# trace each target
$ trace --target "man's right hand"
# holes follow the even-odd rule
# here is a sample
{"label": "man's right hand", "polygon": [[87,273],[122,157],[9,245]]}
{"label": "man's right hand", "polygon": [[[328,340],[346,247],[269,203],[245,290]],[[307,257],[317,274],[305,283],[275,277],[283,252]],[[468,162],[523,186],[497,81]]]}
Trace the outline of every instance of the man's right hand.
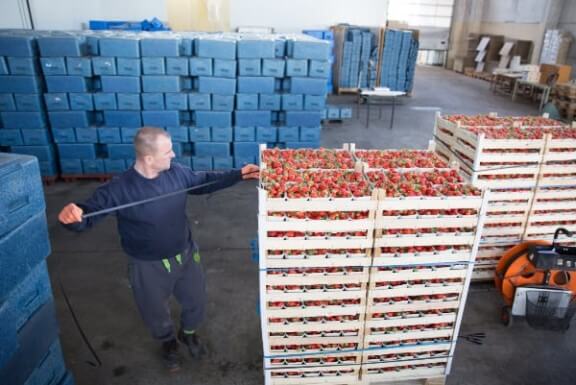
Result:
{"label": "man's right hand", "polygon": [[64,207],[61,211],[58,216],[59,221],[64,224],[69,224],[78,222],[82,222],[83,210],[72,202]]}

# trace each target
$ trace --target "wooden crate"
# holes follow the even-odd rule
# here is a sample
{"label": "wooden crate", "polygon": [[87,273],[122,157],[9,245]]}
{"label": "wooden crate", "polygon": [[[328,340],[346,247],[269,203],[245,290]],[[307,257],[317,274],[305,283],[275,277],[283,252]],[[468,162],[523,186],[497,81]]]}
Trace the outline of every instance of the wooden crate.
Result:
{"label": "wooden crate", "polygon": [[267,368],[265,365],[265,384],[270,385],[323,385],[327,384],[334,385],[345,385],[356,384],[359,382],[360,370],[360,365],[342,365],[340,366],[317,367],[303,368]]}

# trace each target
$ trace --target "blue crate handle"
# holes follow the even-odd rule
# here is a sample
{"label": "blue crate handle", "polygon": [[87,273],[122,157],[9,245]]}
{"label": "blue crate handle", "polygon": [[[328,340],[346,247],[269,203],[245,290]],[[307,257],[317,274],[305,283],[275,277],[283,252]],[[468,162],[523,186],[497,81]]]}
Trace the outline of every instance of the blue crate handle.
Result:
{"label": "blue crate handle", "polygon": [[250,241],[250,243],[252,254],[251,258],[255,263],[259,263],[259,249],[258,240],[256,239],[254,239]]}

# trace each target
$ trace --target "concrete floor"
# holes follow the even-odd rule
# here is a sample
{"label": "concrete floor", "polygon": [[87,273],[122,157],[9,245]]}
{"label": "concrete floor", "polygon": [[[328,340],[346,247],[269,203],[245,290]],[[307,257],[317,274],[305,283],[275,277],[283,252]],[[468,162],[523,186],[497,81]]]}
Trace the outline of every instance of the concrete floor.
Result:
{"label": "concrete floor", "polygon": [[[84,199],[96,188],[97,182],[55,183],[46,188],[47,211],[53,250],[48,260],[53,280],[63,347],[67,362],[79,385],[212,384],[248,385],[263,384],[261,338],[257,312],[258,292],[258,270],[251,258],[249,243],[257,234],[257,196],[254,182],[246,182],[208,196],[189,198],[188,214],[192,221],[194,236],[201,248],[208,279],[208,309],[206,322],[200,331],[209,348],[209,355],[200,362],[186,361],[183,370],[176,374],[166,374],[159,357],[159,346],[150,338],[137,313],[126,278],[126,260],[120,246],[113,218],[108,218],[89,233],[77,234],[68,232],[57,223],[57,213],[65,203]],[[576,334],[573,329],[565,334],[532,331],[522,322],[507,330],[499,321],[500,297],[489,285],[472,287],[460,333],[486,332],[487,338],[482,347],[462,340],[456,350],[452,373],[448,379],[448,385],[561,385],[575,384]],[[393,131],[388,128],[388,107],[384,111],[383,122],[373,121],[368,129],[364,127],[365,117],[326,125],[321,143],[326,147],[341,147],[343,142],[355,142],[358,148],[425,148],[432,136],[435,109],[447,113],[481,113],[495,111],[501,114],[530,115],[538,114],[535,105],[512,103],[507,97],[493,95],[488,89],[488,83],[440,69],[421,67],[417,71],[413,96],[396,109],[396,121]],[[103,363],[99,369],[86,363],[92,359],[72,321],[58,286],[58,276],[62,280],[82,325]],[[356,97],[334,97],[334,103],[352,103]]]}

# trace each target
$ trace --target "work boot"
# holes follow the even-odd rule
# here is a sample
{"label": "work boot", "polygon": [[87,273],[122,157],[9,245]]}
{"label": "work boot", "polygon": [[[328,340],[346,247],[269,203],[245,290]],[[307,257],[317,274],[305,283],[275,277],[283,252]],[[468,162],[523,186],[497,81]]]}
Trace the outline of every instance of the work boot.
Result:
{"label": "work boot", "polygon": [[182,363],[182,358],[179,352],[179,345],[177,339],[171,339],[173,340],[166,341],[162,343],[162,357],[164,361],[166,367],[170,372],[174,372],[178,371],[181,367]]}
{"label": "work boot", "polygon": [[196,359],[200,359],[202,355],[206,353],[206,350],[199,340],[197,333],[190,334],[186,333],[181,329],[178,334],[178,338],[182,343],[186,345],[189,352],[192,358]]}

